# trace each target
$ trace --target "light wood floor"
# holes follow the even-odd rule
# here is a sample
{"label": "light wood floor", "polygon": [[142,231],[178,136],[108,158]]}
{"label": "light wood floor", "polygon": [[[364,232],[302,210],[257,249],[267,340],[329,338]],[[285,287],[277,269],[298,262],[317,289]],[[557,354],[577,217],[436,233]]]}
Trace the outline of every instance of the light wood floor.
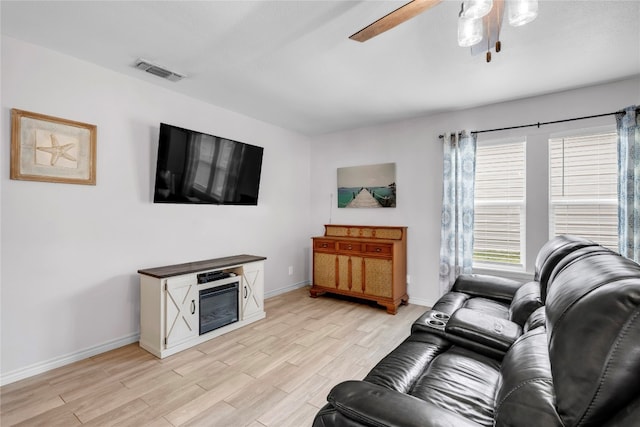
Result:
{"label": "light wood floor", "polygon": [[396,316],[387,314],[384,308],[327,296],[311,299],[306,287],[265,300],[267,318],[170,357],[160,360],[133,344],[5,386],[1,388],[0,425],[45,426],[207,426],[239,427],[290,426],[295,427],[310,426],[317,411],[325,404],[328,392],[335,384],[348,379],[362,379],[379,360],[409,335],[410,326],[427,308],[415,305],[401,306]]}

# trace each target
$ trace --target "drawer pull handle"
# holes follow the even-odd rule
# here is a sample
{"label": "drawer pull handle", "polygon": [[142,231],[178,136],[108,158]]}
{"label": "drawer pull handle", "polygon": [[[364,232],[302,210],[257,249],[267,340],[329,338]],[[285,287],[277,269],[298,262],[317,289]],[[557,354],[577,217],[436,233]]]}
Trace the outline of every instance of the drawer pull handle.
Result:
{"label": "drawer pull handle", "polygon": [[325,243],[324,242],[321,246],[321,247],[326,248],[328,245]]}
{"label": "drawer pull handle", "polygon": [[348,248],[350,251],[352,249],[352,245],[349,245]]}
{"label": "drawer pull handle", "polygon": [[379,247],[374,250],[377,252],[381,252],[381,247],[380,249]]}

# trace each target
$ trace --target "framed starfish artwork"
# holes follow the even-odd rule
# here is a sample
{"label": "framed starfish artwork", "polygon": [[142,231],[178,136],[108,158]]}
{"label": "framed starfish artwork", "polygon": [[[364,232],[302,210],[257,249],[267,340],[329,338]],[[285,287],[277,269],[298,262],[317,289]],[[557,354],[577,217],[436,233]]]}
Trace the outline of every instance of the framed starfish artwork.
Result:
{"label": "framed starfish artwork", "polygon": [[97,127],[93,125],[31,112],[15,109],[11,109],[12,132],[10,179],[92,185],[96,185],[96,151]]}

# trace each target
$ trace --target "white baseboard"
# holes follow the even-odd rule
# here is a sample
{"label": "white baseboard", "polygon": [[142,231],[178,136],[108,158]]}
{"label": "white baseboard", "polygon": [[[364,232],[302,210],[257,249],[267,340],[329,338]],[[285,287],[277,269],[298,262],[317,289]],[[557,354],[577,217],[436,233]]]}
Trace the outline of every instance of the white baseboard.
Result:
{"label": "white baseboard", "polygon": [[429,301],[425,299],[415,298],[410,296],[409,300],[409,304],[423,306],[426,308],[430,308],[433,306],[434,302]]}
{"label": "white baseboard", "polygon": [[310,285],[310,281],[303,281],[305,282],[301,282],[271,291],[265,292],[265,299],[266,299],[291,291]]}
{"label": "white baseboard", "polygon": [[41,362],[22,368],[20,368],[10,372],[4,373],[0,376],[0,386],[2,386],[63,366],[115,349],[133,343],[138,342],[139,338],[139,333],[135,333],[130,335],[72,353],[51,359],[47,361]]}
{"label": "white baseboard", "polygon": [[[65,355],[8,372],[0,374],[0,386],[6,385],[21,380],[88,358],[132,343],[138,342],[140,337],[140,333],[136,333],[127,336]],[[287,292],[309,285],[309,281],[305,281],[271,291],[265,293],[265,298],[273,297],[283,293]]]}

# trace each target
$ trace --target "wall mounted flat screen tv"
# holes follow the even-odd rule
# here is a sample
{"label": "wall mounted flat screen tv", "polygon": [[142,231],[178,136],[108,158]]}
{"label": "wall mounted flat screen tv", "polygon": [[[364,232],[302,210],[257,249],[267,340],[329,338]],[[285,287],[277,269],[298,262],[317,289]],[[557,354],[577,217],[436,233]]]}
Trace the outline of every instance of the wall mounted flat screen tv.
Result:
{"label": "wall mounted flat screen tv", "polygon": [[160,127],[154,198],[155,203],[211,204],[234,205],[257,205],[264,148],[162,123]]}

